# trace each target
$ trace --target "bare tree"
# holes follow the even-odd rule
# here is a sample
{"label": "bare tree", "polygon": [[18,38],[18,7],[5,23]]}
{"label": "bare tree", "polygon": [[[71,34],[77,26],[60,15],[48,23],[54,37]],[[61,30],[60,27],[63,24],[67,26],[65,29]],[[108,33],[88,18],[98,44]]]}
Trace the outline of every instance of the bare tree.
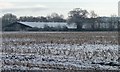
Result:
{"label": "bare tree", "polygon": [[118,22],[117,15],[113,14],[113,16],[112,14],[109,22],[109,29],[112,30],[116,28],[114,27],[116,27]]}
{"label": "bare tree", "polygon": [[52,14],[47,16],[48,21],[53,22],[65,22],[64,16],[62,15],[60,15],[56,13],[52,13]]}
{"label": "bare tree", "polygon": [[17,21],[17,17],[15,15],[8,13],[6,15],[5,13],[3,17],[2,18],[2,27],[4,27],[8,25]]}
{"label": "bare tree", "polygon": [[86,10],[84,10],[80,8],[76,8],[74,9],[67,14],[69,14],[67,22],[69,23],[67,24],[70,24],[75,23],[77,26],[77,30],[82,30],[83,23],[88,16],[88,11]]}
{"label": "bare tree", "polygon": [[98,15],[93,11],[91,11],[90,14],[90,19],[92,30],[95,30],[95,24],[97,23],[97,19]]}
{"label": "bare tree", "polygon": [[99,16],[92,10],[90,13],[90,17],[93,18],[97,18]]}

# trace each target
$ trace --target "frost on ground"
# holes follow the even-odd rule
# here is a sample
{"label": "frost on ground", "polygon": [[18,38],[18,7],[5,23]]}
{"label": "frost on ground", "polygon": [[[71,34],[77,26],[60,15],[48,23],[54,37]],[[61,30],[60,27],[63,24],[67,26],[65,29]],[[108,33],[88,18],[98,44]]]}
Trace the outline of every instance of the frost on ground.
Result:
{"label": "frost on ground", "polygon": [[[100,43],[101,40],[96,40],[96,42],[95,44],[87,42],[81,43],[82,44],[74,43],[67,43],[45,42],[45,39],[43,43],[40,38],[38,43],[38,37],[36,40],[33,36],[33,38],[28,38],[22,37],[24,38],[13,37],[15,38],[11,37],[7,36],[9,37],[3,38],[3,42],[2,49],[0,49],[2,53],[0,57],[2,58],[0,58],[2,62],[2,68],[0,69],[15,69],[28,70],[32,70],[49,69],[73,69],[77,70],[86,69],[99,69],[116,70],[120,65],[120,64],[118,61],[118,45],[115,43],[108,43],[108,41],[103,41],[107,43],[105,44]],[[61,39],[67,40],[69,39],[65,38],[67,37]],[[113,35],[112,38],[114,38]],[[60,40],[59,38],[58,40]]]}

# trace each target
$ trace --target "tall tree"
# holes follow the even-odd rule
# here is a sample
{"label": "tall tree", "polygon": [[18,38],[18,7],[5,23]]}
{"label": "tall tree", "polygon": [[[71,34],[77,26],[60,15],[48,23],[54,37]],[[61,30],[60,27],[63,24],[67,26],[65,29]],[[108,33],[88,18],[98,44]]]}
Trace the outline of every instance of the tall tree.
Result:
{"label": "tall tree", "polygon": [[90,13],[90,18],[97,18],[99,16],[92,10]]}
{"label": "tall tree", "polygon": [[111,30],[115,29],[116,25],[117,27],[118,22],[117,15],[113,14],[114,15],[111,15],[109,23],[109,29]]}
{"label": "tall tree", "polygon": [[8,25],[17,21],[17,17],[14,15],[10,13],[6,13],[8,14],[4,14],[4,16],[2,18],[2,27],[4,27]]}
{"label": "tall tree", "polygon": [[75,23],[77,26],[77,30],[82,30],[82,27],[85,20],[88,16],[88,11],[86,10],[84,10],[80,8],[76,8],[74,9],[67,14],[69,14],[67,22],[69,23],[67,24],[70,24]]}
{"label": "tall tree", "polygon": [[65,20],[63,15],[60,15],[56,13],[52,13],[51,15],[47,16],[48,21],[51,22],[65,22],[67,20]]}
{"label": "tall tree", "polygon": [[95,24],[97,23],[97,19],[98,15],[93,11],[91,11],[90,14],[90,18],[91,26],[92,30],[95,30]]}

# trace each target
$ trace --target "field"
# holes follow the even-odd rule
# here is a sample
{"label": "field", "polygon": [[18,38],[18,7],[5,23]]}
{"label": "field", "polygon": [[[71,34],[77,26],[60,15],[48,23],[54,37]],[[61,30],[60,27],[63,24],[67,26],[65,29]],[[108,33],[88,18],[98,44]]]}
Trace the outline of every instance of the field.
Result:
{"label": "field", "polygon": [[2,53],[0,57],[2,57],[0,59],[2,59],[2,69],[11,69],[30,70],[44,70],[59,69],[68,70],[66,69],[73,70],[82,70],[91,69],[110,70],[115,70],[119,69],[120,63],[117,61],[119,60],[118,55],[118,32],[3,32],[2,35],[2,43],[0,51]]}

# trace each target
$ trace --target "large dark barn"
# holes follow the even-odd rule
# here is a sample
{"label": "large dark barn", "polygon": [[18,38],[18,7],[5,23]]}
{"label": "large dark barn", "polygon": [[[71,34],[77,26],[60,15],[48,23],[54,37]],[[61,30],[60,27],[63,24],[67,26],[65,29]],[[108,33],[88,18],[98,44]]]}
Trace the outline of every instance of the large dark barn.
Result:
{"label": "large dark barn", "polygon": [[4,31],[26,31],[31,28],[33,27],[28,26],[18,22],[15,22],[11,24],[4,27],[3,30]]}

